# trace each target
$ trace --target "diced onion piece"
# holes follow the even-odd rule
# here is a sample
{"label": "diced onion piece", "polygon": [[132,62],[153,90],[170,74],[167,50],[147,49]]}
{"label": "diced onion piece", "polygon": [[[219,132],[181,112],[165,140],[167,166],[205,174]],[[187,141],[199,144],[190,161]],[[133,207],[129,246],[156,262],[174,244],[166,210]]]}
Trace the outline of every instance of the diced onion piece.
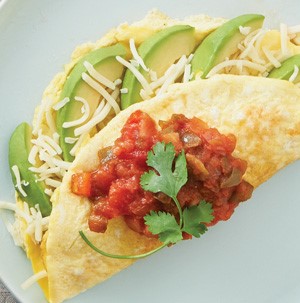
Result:
{"label": "diced onion piece", "polygon": [[130,47],[131,52],[135,61],[147,72],[149,71],[149,68],[147,68],[143,60],[139,55],[136,48],[134,39],[132,37],[129,41]]}
{"label": "diced onion piece", "polygon": [[23,188],[22,188],[20,172],[18,167],[17,165],[13,165],[12,168],[11,168],[15,176],[16,180],[16,187],[23,197],[26,197],[27,195]]}
{"label": "diced onion piece", "polygon": [[83,63],[87,70],[90,75],[96,80],[100,83],[109,88],[113,90],[117,87],[116,86],[115,83],[114,83],[102,75],[94,68],[92,64],[91,64],[87,61],[86,61]]}
{"label": "diced onion piece", "polygon": [[25,290],[27,289],[35,283],[41,279],[42,279],[47,277],[47,273],[46,270],[43,270],[35,274],[29,278],[24,282],[21,284],[21,288]]}
{"label": "diced onion piece", "polygon": [[112,106],[116,114],[117,114],[120,112],[120,108],[118,104],[115,99],[113,99],[111,95],[97,82],[88,75],[85,73],[82,74],[82,79],[95,90],[106,99],[108,103]]}
{"label": "diced onion piece", "polygon": [[299,67],[296,65],[294,65],[294,70],[288,81],[293,82],[297,77],[299,73]]}
{"label": "diced onion piece", "polygon": [[79,119],[72,121],[68,122],[64,122],[62,126],[64,128],[68,128],[72,127],[77,126],[85,122],[88,118],[90,114],[90,108],[88,103],[84,98],[76,96],[75,99],[76,101],[81,102],[82,102],[85,108],[84,114]]}
{"label": "diced onion piece", "polygon": [[127,61],[121,57],[120,56],[116,56],[117,61],[119,62],[129,69],[134,75],[140,83],[148,95],[150,95],[154,92],[153,91],[149,84],[143,75],[131,64]]}

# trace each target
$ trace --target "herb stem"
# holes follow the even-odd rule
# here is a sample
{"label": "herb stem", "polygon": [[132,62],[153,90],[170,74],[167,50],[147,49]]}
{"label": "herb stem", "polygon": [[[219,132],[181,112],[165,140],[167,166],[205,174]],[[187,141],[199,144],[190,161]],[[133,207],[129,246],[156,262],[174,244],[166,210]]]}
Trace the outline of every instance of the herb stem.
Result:
{"label": "herb stem", "polygon": [[179,213],[180,222],[179,223],[180,228],[184,227],[183,226],[183,212],[180,204],[176,196],[172,196],[171,198],[173,199],[178,209]]}
{"label": "herb stem", "polygon": [[98,253],[104,256],[117,259],[138,259],[146,257],[160,250],[168,245],[167,243],[162,245],[155,249],[150,251],[143,254],[137,255],[119,255],[108,253],[99,249],[92,243],[90,241],[84,233],[83,231],[79,231],[79,233],[82,238],[86,243],[88,245],[94,250]]}

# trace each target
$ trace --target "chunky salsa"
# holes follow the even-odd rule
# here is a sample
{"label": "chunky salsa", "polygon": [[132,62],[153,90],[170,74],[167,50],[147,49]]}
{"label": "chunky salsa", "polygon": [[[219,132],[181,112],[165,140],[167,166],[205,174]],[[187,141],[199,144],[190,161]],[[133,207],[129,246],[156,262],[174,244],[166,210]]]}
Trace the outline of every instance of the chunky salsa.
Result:
{"label": "chunky salsa", "polygon": [[[72,176],[71,189],[73,193],[88,197],[92,204],[92,208],[89,219],[89,229],[96,232],[105,232],[109,220],[119,216],[123,216],[128,226],[135,231],[150,237],[154,236],[148,231],[144,221],[144,216],[152,210],[157,211],[167,211],[178,217],[178,210],[175,204],[169,197],[162,193],[156,194],[143,190],[140,184],[141,175],[150,169],[146,164],[147,154],[157,142],[173,143],[177,154],[184,150],[186,156],[188,172],[188,181],[181,189],[177,197],[182,208],[197,205],[202,200],[212,203],[214,219],[209,225],[215,224],[221,220],[226,220],[230,218],[236,206],[241,202],[250,198],[254,187],[242,179],[247,167],[246,161],[231,156],[236,144],[235,136],[220,134],[217,129],[208,127],[206,123],[197,118],[188,119],[183,115],[173,115],[169,121],[159,121],[160,131],[153,119],[147,114],[141,111],[135,111],[128,119],[121,131],[121,136],[116,140],[114,145],[99,151],[99,166],[95,171],[78,173]],[[185,234],[185,238],[192,237]]]}

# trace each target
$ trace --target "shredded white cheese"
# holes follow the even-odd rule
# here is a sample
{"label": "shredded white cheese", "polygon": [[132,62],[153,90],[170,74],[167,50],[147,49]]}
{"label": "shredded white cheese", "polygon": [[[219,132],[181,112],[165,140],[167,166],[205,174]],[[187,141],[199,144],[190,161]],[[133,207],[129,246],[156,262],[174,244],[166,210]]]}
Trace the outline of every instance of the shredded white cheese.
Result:
{"label": "shredded white cheese", "polygon": [[299,73],[299,67],[296,65],[294,65],[294,70],[288,81],[291,82],[293,82],[297,77]]}
{"label": "shredded white cheese", "polygon": [[73,144],[78,141],[78,138],[70,137],[65,137],[65,141],[64,139],[65,143],[69,144]]}
{"label": "shredded white cheese", "polygon": [[242,64],[242,65],[258,71],[261,72],[261,73],[266,71],[266,67],[256,63],[246,60],[230,60],[222,62],[221,63],[217,65],[213,68],[211,70],[206,77],[207,78],[209,78],[214,75],[218,73],[223,70],[226,66],[235,66],[238,64]]}
{"label": "shredded white cheese", "polygon": [[[90,120],[89,122],[82,126],[75,129],[74,132],[75,135],[78,136],[85,134],[87,135],[92,129],[94,127],[99,123],[101,122],[107,117],[110,112],[112,107],[111,104],[107,102],[105,106],[105,103],[103,99],[95,111],[93,116]],[[118,97],[121,89],[117,88],[112,92],[111,97],[116,101]]]}
{"label": "shredded white cheese", "polygon": [[281,50],[283,55],[287,57],[290,55],[289,49],[288,48],[288,44],[287,44],[289,40],[287,26],[286,24],[281,23],[280,26],[280,30],[281,46]]}
{"label": "shredded white cheese", "polygon": [[45,102],[46,102],[45,107],[45,115],[46,121],[48,125],[51,132],[55,132],[56,130],[56,126],[52,111],[53,110],[52,108],[53,100],[49,98],[47,98]]}
{"label": "shredded white cheese", "polygon": [[[10,210],[15,212],[16,216],[24,219],[27,224],[27,229],[26,227],[25,233],[31,236],[32,240],[36,243],[40,243],[42,239],[43,234],[48,228],[49,221],[49,217],[42,217],[40,210],[38,205],[29,208],[27,202],[23,202],[23,211],[15,204],[7,202],[0,202],[0,209]],[[18,246],[22,246],[23,242],[20,229],[20,220],[16,219],[14,224],[8,223],[6,225],[9,231],[13,237],[16,245]]]}
{"label": "shredded white cheese", "polygon": [[120,88],[120,93],[123,94],[127,94],[128,92],[128,88],[122,88],[121,90]]}
{"label": "shredded white cheese", "polygon": [[241,34],[247,36],[251,31],[251,27],[247,27],[239,26],[239,30]]}
{"label": "shredded white cheese", "polygon": [[94,89],[107,100],[113,108],[116,114],[117,114],[120,112],[120,108],[118,104],[115,99],[113,99],[111,95],[97,82],[88,75],[89,74],[83,73],[82,75],[82,79],[89,85]]}
{"label": "shredded white cheese", "polygon": [[266,31],[266,30],[261,29],[249,40],[251,41],[247,41],[247,37],[250,37],[250,35],[245,38],[244,43],[245,48],[240,55],[239,58],[242,59],[246,58],[253,49],[255,49],[254,44],[261,36],[265,35]]}
{"label": "shredded white cheese", "polygon": [[189,82],[192,77],[191,74],[191,64],[187,64],[185,67],[184,71],[183,80],[182,82],[185,83]]}
{"label": "shredded white cheese", "polygon": [[46,178],[48,179],[45,179],[45,183],[50,186],[56,188],[60,186],[61,185],[61,181],[55,180],[50,178]]}
{"label": "shredded white cheese", "polygon": [[83,115],[79,119],[68,122],[64,122],[62,126],[64,128],[68,128],[72,127],[77,126],[85,122],[88,118],[90,114],[90,108],[88,103],[84,98],[76,96],[75,99],[76,101],[81,102],[82,102],[85,109]]}
{"label": "shredded white cheese", "polygon": [[120,79],[116,79],[114,82],[115,86],[117,86],[121,84],[122,84],[122,80]]}
{"label": "shredded white cheese", "polygon": [[144,101],[145,100],[150,99],[150,95],[148,95],[144,89],[141,89],[140,91],[140,95]]}
{"label": "shredded white cheese", "polygon": [[57,111],[63,107],[69,102],[70,102],[70,99],[67,97],[65,98],[59,102],[57,102],[54,106],[53,104],[52,108]]}
{"label": "shredded white cheese", "polygon": [[47,273],[46,270],[42,270],[44,271],[41,271],[35,274],[29,278],[24,282],[21,284],[21,288],[25,290],[27,289],[35,283],[41,279],[45,278],[47,277]]}
{"label": "shredded white cheese", "polygon": [[43,136],[42,131],[40,131],[39,135],[39,139],[40,138],[50,145],[55,151],[57,155],[58,153],[58,155],[62,154],[62,150],[61,148],[55,139],[50,137],[51,136],[44,135]]}
{"label": "shredded white cheese", "polygon": [[265,47],[262,47],[262,49],[265,55],[272,65],[277,68],[281,66],[281,65],[280,61],[276,58],[270,50]]}
{"label": "shredded white cheese", "polygon": [[174,69],[173,70],[169,70],[169,73],[166,80],[161,87],[158,92],[157,95],[160,95],[166,91],[171,84],[175,82],[178,77],[184,73],[185,67],[188,62],[187,56],[183,55],[176,64],[172,65],[174,66]]}
{"label": "shredded white cheese", "polygon": [[[41,130],[42,125],[42,121],[44,116],[46,116],[46,114],[46,112],[50,110],[53,100],[49,99],[51,98],[46,97],[46,98],[42,100],[41,105],[38,107],[36,116],[35,123],[32,133],[36,136],[38,132],[40,128]],[[50,121],[49,129],[50,128],[51,130],[51,126],[53,129],[53,120],[52,122]],[[47,117],[46,117],[46,121],[47,121]]]}
{"label": "shredded white cheese", "polygon": [[27,197],[27,194],[22,187],[21,180],[20,172],[18,167],[17,165],[13,165],[11,168],[15,176],[16,180],[16,184],[15,186],[23,197]]}
{"label": "shredded white cheese", "polygon": [[121,57],[120,56],[116,56],[117,61],[124,65],[126,67],[134,74],[137,79],[141,84],[143,88],[149,96],[150,95],[154,92],[153,91],[147,80],[145,78],[137,69],[136,67],[135,67],[127,61]]}
{"label": "shredded white cheese", "polygon": [[86,137],[86,133],[83,133],[79,138],[78,140],[73,147],[70,152],[70,155],[75,156],[79,148],[83,142]]}
{"label": "shredded white cheese", "polygon": [[29,163],[33,165],[37,164],[36,163],[36,159],[39,149],[39,147],[35,145],[33,145],[30,151],[28,158]]}
{"label": "shredded white cheese", "polygon": [[149,68],[147,68],[143,60],[138,53],[136,48],[134,39],[131,38],[129,41],[130,49],[134,59],[138,64],[139,65],[147,72],[149,71]]}
{"label": "shredded white cheese", "polygon": [[47,187],[44,191],[46,195],[50,196],[50,198],[53,194],[53,190],[52,190],[48,188]]}
{"label": "shredded white cheese", "polygon": [[149,72],[150,79],[152,82],[157,80],[158,79],[157,74],[155,71],[151,70]]}
{"label": "shredded white cheese", "polygon": [[85,61],[84,64],[87,70],[90,75],[91,76],[100,83],[109,88],[113,90],[116,88],[116,84],[105,77],[101,74],[94,68],[92,64],[91,64],[87,61]]}

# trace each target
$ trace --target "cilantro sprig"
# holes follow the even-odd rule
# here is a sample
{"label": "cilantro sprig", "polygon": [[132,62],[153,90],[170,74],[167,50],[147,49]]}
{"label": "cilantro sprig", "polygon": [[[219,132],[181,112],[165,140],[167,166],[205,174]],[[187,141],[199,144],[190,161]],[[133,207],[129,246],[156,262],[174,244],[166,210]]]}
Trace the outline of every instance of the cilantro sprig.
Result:
{"label": "cilantro sprig", "polygon": [[178,209],[180,218],[180,227],[182,227],[183,221],[183,215],[181,207],[179,202],[177,198],[178,193],[181,188],[187,181],[187,165],[185,155],[183,150],[175,160],[175,167],[173,171],[173,168],[175,156],[175,149],[173,144],[169,142],[166,146],[163,142],[159,142],[154,146],[153,151],[148,152],[147,162],[148,166],[153,168],[158,172],[156,173],[153,169],[148,172],[142,174],[140,183],[143,189],[155,193],[162,192],[171,198],[175,203]]}
{"label": "cilantro sprig", "polygon": [[176,158],[175,148],[172,143],[167,143],[159,142],[154,146],[153,151],[148,152],[147,161],[148,166],[153,168],[141,176],[140,183],[143,189],[155,193],[162,192],[171,198],[178,209],[179,217],[179,222],[177,222],[176,217],[171,213],[159,211],[159,212],[152,211],[144,217],[145,223],[152,234],[157,235],[159,239],[163,244],[157,248],[146,253],[138,255],[117,255],[105,252],[94,246],[82,231],[79,232],[83,240],[93,249],[97,252],[107,257],[122,259],[136,259],[148,256],[158,251],[168,245],[177,243],[183,239],[182,233],[184,232],[198,238],[208,230],[205,223],[209,223],[214,219],[212,205],[204,201],[200,201],[198,205],[182,209],[178,200],[177,196],[181,188],[186,184],[188,177],[186,158],[183,150]]}

